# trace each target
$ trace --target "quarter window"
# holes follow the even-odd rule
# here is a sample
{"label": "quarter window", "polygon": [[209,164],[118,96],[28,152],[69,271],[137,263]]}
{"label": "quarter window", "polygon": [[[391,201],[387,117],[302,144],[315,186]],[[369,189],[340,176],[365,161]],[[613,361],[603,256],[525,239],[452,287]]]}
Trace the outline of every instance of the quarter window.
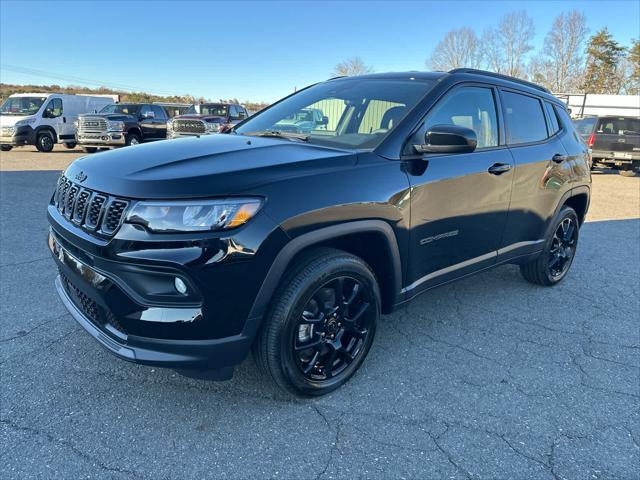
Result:
{"label": "quarter window", "polygon": [[469,128],[475,131],[477,138],[477,148],[494,147],[498,145],[498,133],[496,109],[492,89],[480,87],[464,87],[456,90],[439,103],[429,115],[426,124],[427,129],[435,125],[450,124]]}
{"label": "quarter window", "polygon": [[503,97],[505,116],[508,135],[508,143],[512,145],[541,141],[546,139],[548,135],[545,118],[540,101],[536,98],[511,92],[503,92]]}
{"label": "quarter window", "polygon": [[557,115],[553,107],[549,102],[545,102],[545,106],[548,116],[550,120],[549,131],[549,135],[552,136],[556,134],[561,129]]}

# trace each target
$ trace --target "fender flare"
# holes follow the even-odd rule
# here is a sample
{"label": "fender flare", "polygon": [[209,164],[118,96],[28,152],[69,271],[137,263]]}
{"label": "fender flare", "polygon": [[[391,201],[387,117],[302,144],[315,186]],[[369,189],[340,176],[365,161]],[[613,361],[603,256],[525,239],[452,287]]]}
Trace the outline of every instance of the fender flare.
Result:
{"label": "fender flare", "polygon": [[53,137],[54,143],[58,144],[58,137],[56,132],[54,128],[50,126],[46,125],[41,125],[36,128],[34,132],[33,141],[34,145],[36,142],[39,134],[44,131],[49,132]]}
{"label": "fender flare", "polygon": [[550,218],[546,229],[544,239],[548,238],[551,233],[555,220],[559,215],[562,208],[566,203],[569,198],[582,194],[586,194],[587,198],[587,212],[589,207],[590,199],[590,190],[589,186],[583,185],[574,187],[564,193],[557,204],[556,208],[553,214]]}
{"label": "fender flare", "polygon": [[306,233],[294,238],[285,245],[277,255],[270,268],[255,299],[247,320],[244,331],[250,335],[255,333],[260,322],[266,311],[280,281],[295,255],[307,248],[325,241],[348,235],[360,233],[376,233],[381,235],[386,239],[387,251],[391,265],[393,292],[394,297],[391,304],[397,303],[401,289],[402,273],[400,256],[395,234],[391,226],[383,220],[360,220],[326,227]]}

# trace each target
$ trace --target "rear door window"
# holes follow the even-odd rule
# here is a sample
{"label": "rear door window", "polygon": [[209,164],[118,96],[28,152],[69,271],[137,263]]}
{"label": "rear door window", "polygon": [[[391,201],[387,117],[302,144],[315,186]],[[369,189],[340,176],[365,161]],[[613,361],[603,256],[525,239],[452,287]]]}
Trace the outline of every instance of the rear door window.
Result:
{"label": "rear door window", "polygon": [[508,144],[512,145],[529,143],[545,140],[548,136],[547,128],[544,114],[541,103],[537,98],[522,94],[506,91],[502,91],[503,105],[508,135]]}
{"label": "rear door window", "polygon": [[152,105],[151,107],[154,113],[155,119],[158,120],[166,120],[167,116],[163,107],[158,105]]}
{"label": "rear door window", "polygon": [[589,118],[586,118],[574,120],[573,123],[575,127],[577,132],[581,135],[589,135],[593,132],[597,119],[593,117]]}

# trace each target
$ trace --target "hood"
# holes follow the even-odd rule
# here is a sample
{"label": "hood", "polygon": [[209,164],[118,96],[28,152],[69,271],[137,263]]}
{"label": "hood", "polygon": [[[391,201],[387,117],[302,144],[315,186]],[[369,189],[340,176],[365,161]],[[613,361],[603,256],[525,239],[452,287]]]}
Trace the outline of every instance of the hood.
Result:
{"label": "hood", "polygon": [[65,173],[71,179],[85,177],[82,186],[113,195],[134,198],[156,199],[195,198],[256,193],[254,189],[261,185],[296,176],[303,176],[343,168],[351,168],[356,160],[356,155],[350,151],[312,145],[283,139],[220,134],[149,143],[100,153],[80,158],[71,164]]}
{"label": "hood", "polygon": [[194,119],[203,120],[207,122],[211,122],[224,123],[226,117],[219,116],[199,114],[191,114],[187,115],[179,115],[174,117],[174,119]]}
{"label": "hood", "polygon": [[36,119],[36,116],[13,115],[0,115],[0,127],[12,127],[18,122],[22,120],[29,119]]}
{"label": "hood", "polygon": [[103,118],[108,120],[117,121],[137,121],[137,118],[135,116],[126,114],[118,113],[96,113],[94,114],[85,114],[79,115],[79,117],[86,118]]}

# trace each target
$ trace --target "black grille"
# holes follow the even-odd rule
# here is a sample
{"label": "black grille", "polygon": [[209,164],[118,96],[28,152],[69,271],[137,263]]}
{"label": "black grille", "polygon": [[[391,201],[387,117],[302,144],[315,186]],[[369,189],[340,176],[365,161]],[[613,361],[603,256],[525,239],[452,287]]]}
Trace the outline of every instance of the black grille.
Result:
{"label": "black grille", "polygon": [[103,323],[97,303],[86,295],[72,283],[64,273],[60,272],[60,277],[64,288],[75,305],[80,309],[84,316],[85,316],[95,323],[99,325]]}
{"label": "black grille", "polygon": [[111,233],[115,231],[119,225],[126,207],[127,203],[123,201],[117,200],[112,200],[108,206],[106,215],[103,224],[103,231],[106,233]]}
{"label": "black grille", "polygon": [[96,229],[99,223],[102,211],[103,206],[107,199],[105,196],[98,194],[94,194],[91,200],[89,208],[85,222],[85,224],[89,229],[94,230]]}
{"label": "black grille", "polygon": [[72,219],[75,223],[79,224],[83,223],[85,214],[87,209],[88,202],[91,194],[88,190],[82,190],[77,197]]}
{"label": "black grille", "polygon": [[53,200],[57,209],[76,224],[93,233],[104,236],[112,236],[119,227],[125,214],[129,201],[86,189],[62,176],[58,182]]}

